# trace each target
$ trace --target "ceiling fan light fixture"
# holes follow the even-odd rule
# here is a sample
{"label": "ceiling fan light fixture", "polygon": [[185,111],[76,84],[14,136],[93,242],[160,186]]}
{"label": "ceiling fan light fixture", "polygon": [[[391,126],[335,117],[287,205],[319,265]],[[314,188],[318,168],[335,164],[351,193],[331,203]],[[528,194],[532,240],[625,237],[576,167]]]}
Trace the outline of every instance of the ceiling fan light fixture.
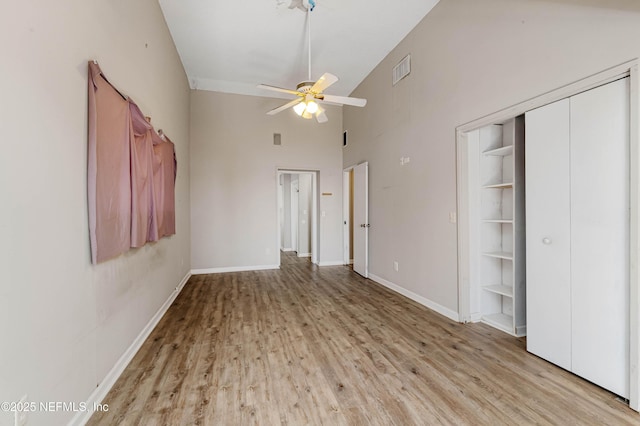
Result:
{"label": "ceiling fan light fixture", "polygon": [[[341,105],[350,105],[360,107],[366,106],[366,99],[361,99],[342,96],[325,95],[323,91],[338,81],[338,77],[329,73],[325,73],[316,81],[304,81],[298,84],[295,91],[274,86],[262,84],[258,85],[259,88],[288,94],[297,96],[298,98],[267,112],[268,115],[274,115],[293,106],[295,113],[305,119],[311,119],[315,116],[318,123],[324,123],[329,120],[324,110],[316,101],[323,102],[328,102]],[[311,40],[310,23],[311,11],[315,6],[315,0],[291,0],[291,4],[289,8],[293,8],[301,6],[307,13],[308,65],[308,80],[311,80]]]}
{"label": "ceiling fan light fixture", "polygon": [[306,105],[306,111],[312,114],[316,113],[318,110],[318,105],[316,102],[312,101],[308,101]]}
{"label": "ceiling fan light fixture", "polygon": [[306,108],[306,106],[304,102],[299,102],[301,103],[296,104],[293,108],[297,115],[302,116],[302,115]]}

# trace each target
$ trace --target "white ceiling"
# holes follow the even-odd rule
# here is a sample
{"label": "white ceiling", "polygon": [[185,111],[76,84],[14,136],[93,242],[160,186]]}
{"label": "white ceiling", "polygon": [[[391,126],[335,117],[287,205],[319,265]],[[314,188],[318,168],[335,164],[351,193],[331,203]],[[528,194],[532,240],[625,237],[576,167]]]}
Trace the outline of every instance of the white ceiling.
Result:
{"label": "white ceiling", "polygon": [[[299,9],[289,9],[290,0],[158,0],[189,79],[191,87],[195,89],[275,97],[277,93],[255,88],[260,83],[295,89],[296,84],[308,79],[307,14]],[[311,80],[315,81],[326,71],[341,78],[326,93],[348,96],[385,56],[415,27],[439,0],[315,0],[316,6],[311,13]]]}

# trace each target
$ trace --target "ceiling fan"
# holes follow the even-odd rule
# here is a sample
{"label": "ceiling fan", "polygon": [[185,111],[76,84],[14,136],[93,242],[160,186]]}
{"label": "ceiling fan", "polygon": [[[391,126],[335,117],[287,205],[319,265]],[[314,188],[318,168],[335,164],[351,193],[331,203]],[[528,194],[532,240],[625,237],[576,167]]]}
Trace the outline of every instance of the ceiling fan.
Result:
{"label": "ceiling fan", "polygon": [[295,90],[287,89],[264,84],[257,85],[258,88],[285,93],[296,96],[296,99],[267,112],[268,115],[273,115],[292,107],[297,114],[306,119],[311,119],[314,115],[319,123],[323,123],[329,121],[323,108],[318,105],[318,101],[323,102],[328,102],[343,105],[362,107],[366,106],[366,99],[324,94],[323,91],[338,81],[338,77],[329,73],[325,73],[315,82],[311,81],[311,45],[310,14],[313,7],[307,7],[308,51],[308,81],[304,81],[298,84]]}

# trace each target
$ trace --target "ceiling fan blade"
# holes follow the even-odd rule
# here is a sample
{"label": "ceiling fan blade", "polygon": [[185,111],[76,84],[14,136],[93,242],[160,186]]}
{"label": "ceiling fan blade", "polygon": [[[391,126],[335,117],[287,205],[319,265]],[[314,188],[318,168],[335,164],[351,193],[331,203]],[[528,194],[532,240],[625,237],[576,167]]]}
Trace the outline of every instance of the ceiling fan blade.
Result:
{"label": "ceiling fan blade", "polygon": [[323,100],[329,102],[348,105],[352,106],[363,107],[366,105],[367,101],[366,99],[357,98],[340,96],[330,95],[323,95],[317,98]]}
{"label": "ceiling fan blade", "polygon": [[267,115],[274,115],[280,112],[297,104],[303,100],[299,98],[291,101],[285,104],[271,110],[267,112]]}
{"label": "ceiling fan blade", "polygon": [[338,81],[338,77],[332,74],[328,73],[324,73],[315,83],[311,88],[310,91],[314,93],[321,93],[327,88]]}
{"label": "ceiling fan blade", "polygon": [[324,123],[328,121],[328,119],[323,108],[319,107],[318,110],[315,115],[316,115],[316,119],[318,123]]}
{"label": "ceiling fan blade", "polygon": [[259,88],[274,91],[291,94],[299,96],[304,96],[300,92],[288,89],[281,88],[279,87],[262,84],[260,84],[256,86]]}

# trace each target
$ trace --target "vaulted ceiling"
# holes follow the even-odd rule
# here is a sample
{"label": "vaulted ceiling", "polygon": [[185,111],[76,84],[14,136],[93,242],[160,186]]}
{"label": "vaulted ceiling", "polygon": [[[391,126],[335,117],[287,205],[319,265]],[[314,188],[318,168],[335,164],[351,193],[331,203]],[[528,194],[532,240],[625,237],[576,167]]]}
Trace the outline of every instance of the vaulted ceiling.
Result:
{"label": "vaulted ceiling", "polygon": [[[293,0],[158,0],[191,84],[194,89],[273,97],[279,94],[255,88],[260,83],[295,89],[297,83],[308,80],[308,59],[309,55],[307,35],[309,21],[311,26],[311,82],[327,71],[341,78],[326,92],[338,95],[349,95],[372,70],[423,18],[437,4],[439,0]],[[310,1],[316,6],[310,14],[303,10]]]}

